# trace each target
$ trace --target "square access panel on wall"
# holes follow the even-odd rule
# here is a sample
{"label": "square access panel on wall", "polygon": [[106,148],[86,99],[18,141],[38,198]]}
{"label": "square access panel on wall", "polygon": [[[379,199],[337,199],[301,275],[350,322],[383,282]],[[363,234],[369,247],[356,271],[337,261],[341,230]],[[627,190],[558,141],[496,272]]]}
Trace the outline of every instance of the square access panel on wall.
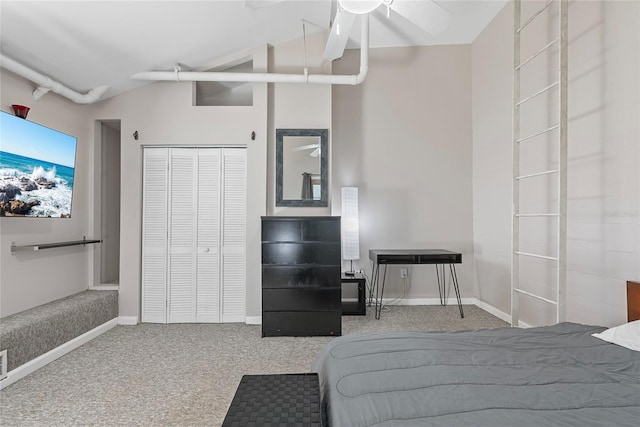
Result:
{"label": "square access panel on wall", "polygon": [[[200,81],[194,83],[194,106],[253,106],[253,83],[247,82],[214,82]],[[250,59],[243,62],[231,66],[227,65],[210,69],[203,71],[220,72],[253,73],[253,60]]]}

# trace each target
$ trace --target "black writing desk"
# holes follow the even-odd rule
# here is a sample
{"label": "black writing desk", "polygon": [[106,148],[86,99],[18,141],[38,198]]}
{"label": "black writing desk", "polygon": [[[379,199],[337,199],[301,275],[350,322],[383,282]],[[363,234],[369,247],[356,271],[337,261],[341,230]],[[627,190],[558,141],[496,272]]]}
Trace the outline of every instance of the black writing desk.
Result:
{"label": "black writing desk", "polygon": [[[373,264],[372,284],[370,291],[369,299],[370,303],[375,292],[375,317],[379,320],[382,307],[382,301],[386,276],[387,265],[392,264],[398,265],[415,264],[432,264],[436,266],[438,286],[441,304],[446,306],[446,290],[445,265],[448,264],[457,300],[460,313],[463,319],[464,317],[455,265],[462,262],[462,254],[440,249],[420,249],[398,250],[374,249],[369,251],[369,257]],[[382,282],[380,284],[379,272],[381,263],[384,267]]]}

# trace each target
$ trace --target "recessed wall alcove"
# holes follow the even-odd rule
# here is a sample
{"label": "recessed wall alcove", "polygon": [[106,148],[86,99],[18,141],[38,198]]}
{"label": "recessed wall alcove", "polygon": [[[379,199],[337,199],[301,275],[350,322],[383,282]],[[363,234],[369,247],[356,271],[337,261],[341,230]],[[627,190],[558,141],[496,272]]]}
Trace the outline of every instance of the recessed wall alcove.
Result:
{"label": "recessed wall alcove", "polygon": [[[247,82],[217,82],[213,81],[209,82],[204,81],[202,82],[194,82],[194,106],[253,106],[253,83]],[[213,72],[253,73],[253,60],[245,58],[240,63],[207,69],[202,71]]]}

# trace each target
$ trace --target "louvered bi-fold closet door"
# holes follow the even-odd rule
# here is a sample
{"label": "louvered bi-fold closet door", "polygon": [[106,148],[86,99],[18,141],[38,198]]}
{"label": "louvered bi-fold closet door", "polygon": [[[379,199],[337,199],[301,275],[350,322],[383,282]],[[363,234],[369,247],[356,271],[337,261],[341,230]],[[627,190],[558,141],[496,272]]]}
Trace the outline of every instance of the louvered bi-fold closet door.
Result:
{"label": "louvered bi-fold closet door", "polygon": [[143,199],[142,278],[142,322],[166,323],[167,304],[167,277],[166,273],[167,255],[167,226],[168,150],[164,148],[149,148],[144,150],[143,179],[144,184]]}
{"label": "louvered bi-fold closet door", "polygon": [[223,212],[222,221],[222,322],[245,322],[246,254],[246,149],[240,148],[224,148],[222,156],[223,160],[222,187]]}
{"label": "louvered bi-fold closet door", "polygon": [[169,249],[168,272],[169,285],[167,289],[169,293],[168,300],[169,323],[183,323],[196,321],[196,283],[195,240],[197,233],[196,213],[193,209],[197,206],[198,198],[196,187],[196,150],[189,148],[170,148],[169,157],[169,237],[168,241]]}
{"label": "louvered bi-fold closet door", "polygon": [[146,148],[144,157],[143,228],[142,321],[157,323],[219,322],[245,322],[246,247],[246,148]]}
{"label": "louvered bi-fold closet door", "polygon": [[221,149],[213,148],[204,149],[198,149],[197,162],[197,189],[198,193],[197,214],[197,227],[196,244],[197,248],[196,265],[196,322],[220,322],[220,260],[221,196]]}

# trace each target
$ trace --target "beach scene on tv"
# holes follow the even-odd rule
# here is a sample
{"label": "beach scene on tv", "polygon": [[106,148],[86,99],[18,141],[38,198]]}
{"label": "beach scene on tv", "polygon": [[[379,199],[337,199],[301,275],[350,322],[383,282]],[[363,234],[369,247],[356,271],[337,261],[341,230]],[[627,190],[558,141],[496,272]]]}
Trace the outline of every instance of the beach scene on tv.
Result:
{"label": "beach scene on tv", "polygon": [[70,218],[71,212],[77,138],[11,115],[4,113],[0,115],[0,216],[49,217]]}

